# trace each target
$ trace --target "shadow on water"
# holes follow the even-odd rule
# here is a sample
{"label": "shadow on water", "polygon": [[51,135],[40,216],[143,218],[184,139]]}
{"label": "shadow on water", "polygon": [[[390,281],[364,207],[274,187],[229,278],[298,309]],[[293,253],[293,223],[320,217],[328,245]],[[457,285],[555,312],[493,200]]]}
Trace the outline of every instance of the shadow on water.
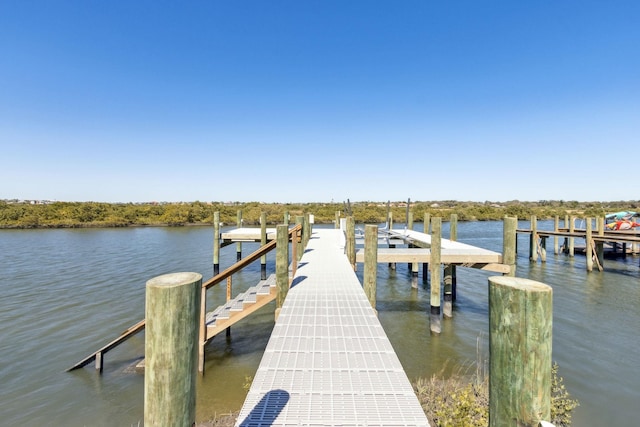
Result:
{"label": "shadow on water", "polygon": [[269,426],[273,424],[288,402],[290,397],[289,392],[279,389],[268,391],[256,405],[249,414],[239,425],[243,427],[256,426]]}

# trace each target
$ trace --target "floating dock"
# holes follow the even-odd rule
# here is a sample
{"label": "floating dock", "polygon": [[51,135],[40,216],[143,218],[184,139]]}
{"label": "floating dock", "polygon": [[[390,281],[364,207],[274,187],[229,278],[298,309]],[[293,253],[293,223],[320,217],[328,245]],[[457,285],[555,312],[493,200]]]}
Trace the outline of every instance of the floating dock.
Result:
{"label": "floating dock", "polygon": [[329,229],[314,230],[280,312],[264,354],[238,419],[238,426],[429,426],[428,421],[408,379],[355,273],[344,252],[344,239],[341,230]]}

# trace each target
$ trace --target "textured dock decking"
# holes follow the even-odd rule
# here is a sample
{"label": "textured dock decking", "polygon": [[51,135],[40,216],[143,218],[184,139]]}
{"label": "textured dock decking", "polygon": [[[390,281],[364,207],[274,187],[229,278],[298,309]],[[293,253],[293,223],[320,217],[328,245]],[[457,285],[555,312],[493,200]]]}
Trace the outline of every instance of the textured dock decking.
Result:
{"label": "textured dock decking", "polygon": [[283,306],[237,422],[237,426],[427,426],[428,422],[401,364],[344,253],[342,231],[333,229],[314,230]]}

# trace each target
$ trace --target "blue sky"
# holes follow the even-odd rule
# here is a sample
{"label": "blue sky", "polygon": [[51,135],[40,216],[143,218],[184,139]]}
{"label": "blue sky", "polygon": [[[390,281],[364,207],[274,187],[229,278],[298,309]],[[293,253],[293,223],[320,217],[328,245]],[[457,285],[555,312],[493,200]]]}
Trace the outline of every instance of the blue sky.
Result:
{"label": "blue sky", "polygon": [[634,1],[218,1],[27,1],[0,1],[0,198],[122,202],[157,201],[248,201],[277,202],[422,200],[501,201],[569,200],[588,201],[638,200],[640,125],[640,2]]}

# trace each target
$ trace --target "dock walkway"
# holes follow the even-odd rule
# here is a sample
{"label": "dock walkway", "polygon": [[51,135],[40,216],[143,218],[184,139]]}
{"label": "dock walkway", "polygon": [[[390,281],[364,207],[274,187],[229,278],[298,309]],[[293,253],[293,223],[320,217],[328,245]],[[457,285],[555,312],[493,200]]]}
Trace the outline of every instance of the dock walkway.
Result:
{"label": "dock walkway", "polygon": [[313,232],[280,313],[236,425],[247,426],[429,426],[428,421],[399,360],[393,349],[344,252],[344,238],[341,230],[319,229]]}

